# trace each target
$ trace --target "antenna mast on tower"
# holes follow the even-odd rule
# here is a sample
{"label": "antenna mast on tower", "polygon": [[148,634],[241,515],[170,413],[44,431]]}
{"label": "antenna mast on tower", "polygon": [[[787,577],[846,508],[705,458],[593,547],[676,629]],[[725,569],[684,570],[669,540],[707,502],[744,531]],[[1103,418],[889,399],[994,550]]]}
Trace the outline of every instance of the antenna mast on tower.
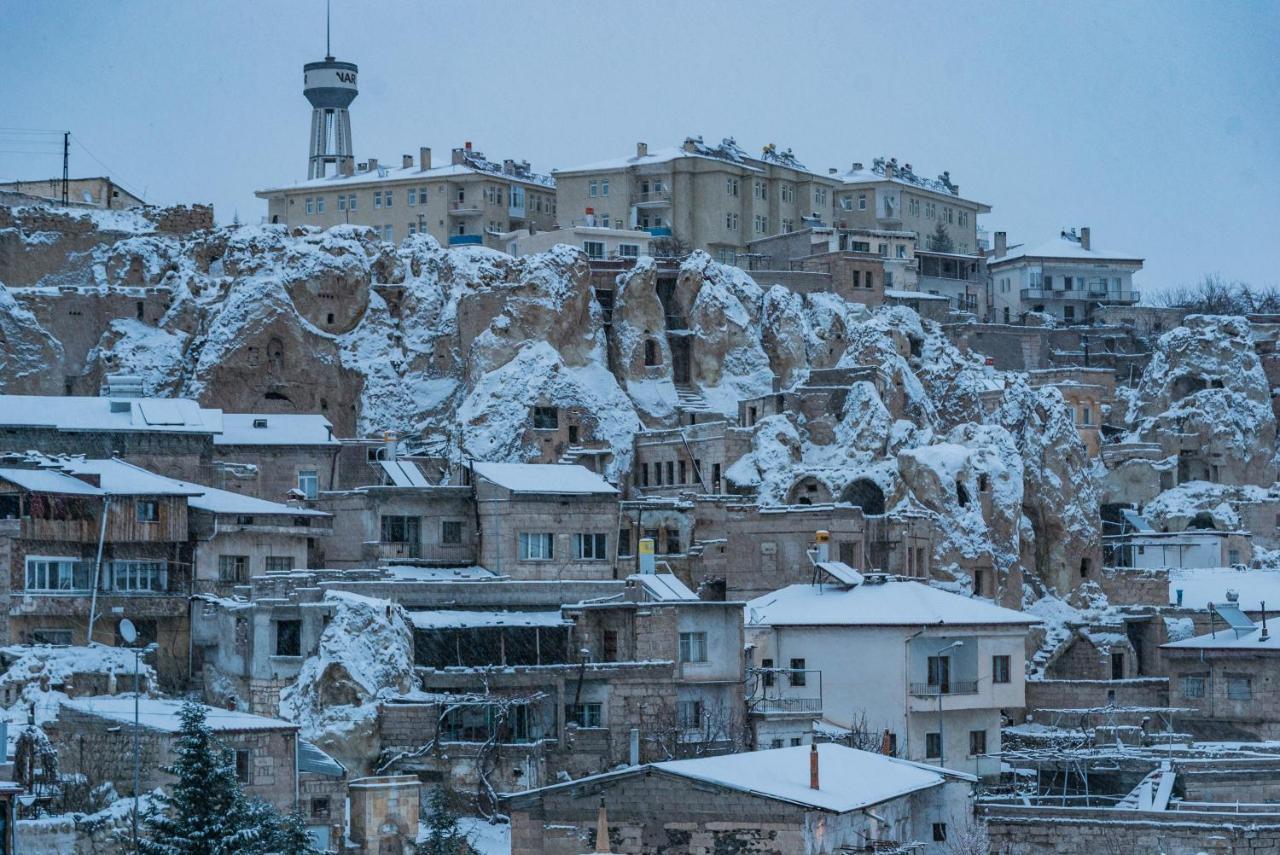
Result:
{"label": "antenna mast on tower", "polygon": [[357,66],[353,63],[337,61],[331,54],[331,2],[326,0],[326,54],[323,61],[304,64],[304,94],[313,107],[308,179],[324,178],[331,163],[339,174],[351,174],[354,164],[350,120],[348,108],[357,95]]}

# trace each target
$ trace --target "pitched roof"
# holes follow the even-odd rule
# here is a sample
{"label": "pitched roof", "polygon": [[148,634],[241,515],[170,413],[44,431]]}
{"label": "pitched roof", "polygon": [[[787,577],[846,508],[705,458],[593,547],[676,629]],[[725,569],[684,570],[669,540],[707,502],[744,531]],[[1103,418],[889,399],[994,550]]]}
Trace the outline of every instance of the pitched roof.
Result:
{"label": "pitched roof", "polygon": [[764,798],[837,813],[859,810],[941,785],[948,779],[973,782],[973,776],[940,768],[863,751],[832,743],[817,745],[819,760],[819,789],[810,788],[810,746],[799,746],[647,764],[507,796],[511,800],[537,798],[543,792],[582,785],[587,782],[622,778],[652,771],[716,785]]}
{"label": "pitched roof", "polygon": [[523,176],[465,164],[448,164],[423,170],[416,163],[408,167],[393,167],[380,165],[376,171],[359,172],[349,175],[338,174],[255,190],[255,195],[262,198],[272,193],[289,192],[309,189],[318,190],[354,188],[379,186],[389,181],[406,180],[425,180],[470,175],[478,175],[495,179],[507,180],[547,191],[554,191],[554,178],[536,173],[529,173]]}
{"label": "pitched roof", "polygon": [[102,490],[86,482],[65,473],[50,470],[38,469],[0,468],[0,477],[24,489],[34,492],[64,495],[88,495],[99,496],[104,494]]}
{"label": "pitched roof", "polygon": [[214,446],[310,445],[338,446],[341,442],[332,436],[332,426],[328,419],[319,414],[278,414],[222,413],[222,433],[214,437]]}
{"label": "pitched roof", "polygon": [[986,600],[948,592],[921,582],[888,580],[880,584],[871,583],[854,586],[795,584],[751,600],[746,605],[746,624],[760,626],[861,626],[996,625],[1023,626],[1041,622],[1032,615],[998,606]]}
{"label": "pitched roof", "polygon": [[574,464],[537,464],[476,462],[471,465],[474,474],[492,483],[517,493],[552,494],[617,494],[617,490],[599,475],[580,465]]}
{"label": "pitched roof", "polygon": [[41,427],[67,431],[143,431],[216,434],[222,430],[223,416],[221,410],[201,408],[196,401],[177,398],[133,398],[0,395],[0,427]]}
{"label": "pitched roof", "polygon": [[1009,248],[1004,256],[988,259],[988,266],[1003,264],[1024,258],[1040,258],[1093,261],[1119,261],[1141,263],[1143,259],[1130,253],[1105,251],[1092,246],[1088,249],[1084,249],[1079,240],[1061,234],[1034,246],[1018,245]]}

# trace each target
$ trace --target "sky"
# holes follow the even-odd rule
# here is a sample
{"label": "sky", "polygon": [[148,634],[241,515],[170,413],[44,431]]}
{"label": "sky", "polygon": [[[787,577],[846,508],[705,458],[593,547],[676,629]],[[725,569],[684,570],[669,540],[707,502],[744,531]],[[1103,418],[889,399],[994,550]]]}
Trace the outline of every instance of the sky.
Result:
{"label": "sky", "polygon": [[[817,171],[892,156],[929,176],[947,169],[964,194],[993,206],[979,226],[1008,232],[1010,243],[1043,241],[1067,227],[1091,226],[1094,246],[1147,259],[1137,282],[1149,293],[1198,281],[1209,272],[1258,286],[1279,286],[1276,231],[1267,213],[1280,189],[1280,5],[1275,2],[865,2],[508,2],[430,3],[405,0],[333,0],[333,53],[360,67],[360,93],[351,110],[356,157],[391,162],[428,144],[439,158],[467,140],[492,159],[528,159],[540,172],[633,153],[636,141],[672,146],[692,134],[713,141],[732,135],[749,153],[772,141]],[[109,175],[154,203],[212,202],[220,221],[259,222],[266,209],[252,191],[305,178],[310,109],[302,94],[302,64],[324,57],[324,0],[85,0],[0,0],[5,39],[0,61],[0,181],[61,175],[61,137],[27,131],[71,130],[73,175]]]}

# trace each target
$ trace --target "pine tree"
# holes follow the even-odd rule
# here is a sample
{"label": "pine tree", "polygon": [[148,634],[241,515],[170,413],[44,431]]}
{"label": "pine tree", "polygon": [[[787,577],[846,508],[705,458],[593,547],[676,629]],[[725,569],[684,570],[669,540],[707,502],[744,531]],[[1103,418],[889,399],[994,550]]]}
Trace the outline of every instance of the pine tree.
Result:
{"label": "pine tree", "polygon": [[148,832],[147,838],[139,841],[140,852],[146,855],[248,855],[265,851],[277,828],[275,812],[252,804],[245,798],[236,777],[233,755],[216,741],[207,723],[204,705],[189,701],[180,710],[181,729],[173,744],[175,762],[163,770],[178,778],[170,793],[159,795],[142,818]]}
{"label": "pine tree", "polygon": [[271,851],[280,855],[322,855],[321,850],[314,847],[311,837],[307,833],[305,821],[300,811],[296,810],[279,818],[278,825],[271,846]]}
{"label": "pine tree", "polygon": [[938,219],[935,230],[928,238],[927,245],[928,251],[939,252],[954,252],[954,244],[942,221]]}
{"label": "pine tree", "polygon": [[471,850],[457,823],[458,817],[451,805],[451,795],[445,786],[437,786],[432,792],[429,803],[431,814],[428,820],[429,837],[416,847],[416,855],[467,855]]}

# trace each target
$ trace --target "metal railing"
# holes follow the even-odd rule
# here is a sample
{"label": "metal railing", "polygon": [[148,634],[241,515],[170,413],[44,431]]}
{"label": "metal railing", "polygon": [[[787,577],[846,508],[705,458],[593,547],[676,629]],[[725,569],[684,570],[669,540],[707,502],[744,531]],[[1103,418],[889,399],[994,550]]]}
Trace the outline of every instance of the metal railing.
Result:
{"label": "metal railing", "polygon": [[671,192],[664,190],[662,191],[652,191],[647,193],[641,192],[635,195],[636,204],[656,204],[660,203],[665,204],[670,203],[671,199]]}
{"label": "metal railing", "polygon": [[951,680],[944,683],[910,683],[910,693],[915,697],[936,697],[940,695],[963,695],[978,694],[978,681],[965,681]]}
{"label": "metal railing", "polygon": [[820,713],[822,709],[822,699],[815,697],[777,697],[773,698],[760,698],[753,707],[757,712],[808,713]]}

